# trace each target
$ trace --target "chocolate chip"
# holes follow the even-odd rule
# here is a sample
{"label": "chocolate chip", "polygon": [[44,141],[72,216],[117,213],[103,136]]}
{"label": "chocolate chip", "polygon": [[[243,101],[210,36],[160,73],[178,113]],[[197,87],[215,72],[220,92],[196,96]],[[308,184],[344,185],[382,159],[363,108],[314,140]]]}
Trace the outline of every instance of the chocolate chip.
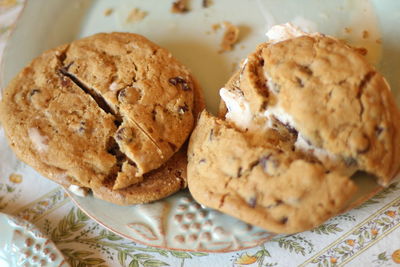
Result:
{"label": "chocolate chip", "polygon": [[119,120],[114,120],[114,124],[117,128],[118,127],[121,125],[121,121]]}
{"label": "chocolate chip", "polygon": [[190,89],[190,88],[187,83],[183,83],[185,84],[182,84],[182,89],[185,91],[189,91]]}
{"label": "chocolate chip", "polygon": [[179,178],[180,176],[181,178],[182,172],[178,170],[176,171],[175,171],[174,175],[175,173],[175,177]]}
{"label": "chocolate chip", "polygon": [[241,177],[243,173],[242,172],[243,168],[241,167],[239,167],[237,173],[237,178]]}
{"label": "chocolate chip", "polygon": [[248,204],[251,208],[255,208],[255,207],[257,203],[257,199],[254,195],[254,197],[252,197],[248,200]]}
{"label": "chocolate chip", "polygon": [[288,217],[285,216],[281,218],[280,221],[281,224],[286,224],[288,220]]}
{"label": "chocolate chip", "polygon": [[119,102],[123,102],[125,100],[127,93],[126,94],[126,89],[121,89],[123,90],[119,90],[117,94],[117,97]]}
{"label": "chocolate chip", "polygon": [[265,63],[263,58],[261,58],[260,63],[261,66],[264,66],[264,62]]}
{"label": "chocolate chip", "polygon": [[78,132],[81,133],[85,132],[86,128],[85,125],[87,124],[84,122],[80,122],[80,125],[78,129]]}
{"label": "chocolate chip", "polygon": [[214,133],[214,129],[211,129],[210,132],[209,137],[209,141],[212,141],[213,139]]}
{"label": "chocolate chip", "polygon": [[185,80],[181,77],[177,76],[179,77],[174,77],[169,79],[169,83],[175,86],[180,86],[183,91],[189,91],[191,89],[188,84],[186,80]]}
{"label": "chocolate chip", "polygon": [[267,206],[268,210],[270,208],[274,208],[281,205],[282,203],[283,205],[283,201],[278,199],[279,200],[274,201],[276,202]]}
{"label": "chocolate chip", "polygon": [[260,111],[265,111],[267,109],[268,105],[268,101],[263,101],[261,105]]}
{"label": "chocolate chip", "polygon": [[183,114],[189,110],[189,108],[187,104],[186,103],[182,106],[179,106],[178,110],[179,114]]}
{"label": "chocolate chip", "polygon": [[38,89],[32,89],[29,94],[30,98],[31,97],[36,94],[42,92]]}
{"label": "chocolate chip", "polygon": [[376,136],[378,136],[383,132],[384,128],[379,126],[375,126],[375,132]]}
{"label": "chocolate chip", "polygon": [[259,160],[259,164],[261,165],[264,170],[266,170],[267,166],[267,162],[271,156],[271,154],[269,154],[269,155],[261,157]]}
{"label": "chocolate chip", "polygon": [[124,127],[119,129],[118,130],[116,133],[116,139],[120,141],[125,141],[123,142],[129,143],[133,141],[133,133],[131,129],[129,128]]}
{"label": "chocolate chip", "polygon": [[177,146],[174,144],[170,142],[168,142],[169,145],[173,151],[176,151],[177,150]]}
{"label": "chocolate chip", "polygon": [[351,157],[348,157],[344,159],[345,165],[348,166],[348,167],[357,165],[357,160],[355,158]]}
{"label": "chocolate chip", "polygon": [[301,72],[306,73],[308,75],[312,75],[313,73],[311,69],[307,66],[300,66],[300,68]]}
{"label": "chocolate chip", "polygon": [[301,78],[297,77],[296,78],[296,82],[297,82],[299,86],[303,88],[304,86],[304,84]]}
{"label": "chocolate chip", "polygon": [[288,124],[284,124],[284,125],[291,134],[295,136],[293,137],[297,138],[298,134],[298,131],[287,123]]}
{"label": "chocolate chip", "polygon": [[175,78],[171,78],[169,79],[169,83],[175,86],[179,83],[177,82],[182,78],[176,77]]}
{"label": "chocolate chip", "polygon": [[312,144],[310,140],[304,138],[304,139],[309,146],[313,145]]}
{"label": "chocolate chip", "polygon": [[156,119],[156,117],[157,113],[155,109],[153,110],[152,110],[151,114],[152,112],[152,120],[155,121]]}
{"label": "chocolate chip", "polygon": [[200,159],[199,161],[199,165],[201,163],[205,163],[206,161],[206,159],[202,158],[204,159]]}

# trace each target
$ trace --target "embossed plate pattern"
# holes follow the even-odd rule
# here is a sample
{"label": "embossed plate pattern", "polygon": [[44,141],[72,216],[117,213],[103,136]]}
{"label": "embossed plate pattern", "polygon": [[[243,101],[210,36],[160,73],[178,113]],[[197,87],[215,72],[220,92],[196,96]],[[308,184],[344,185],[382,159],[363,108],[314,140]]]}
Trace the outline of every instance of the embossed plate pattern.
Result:
{"label": "embossed plate pattern", "polygon": [[0,213],[0,227],[1,231],[0,240],[0,266],[6,267],[21,266],[44,266],[42,267],[51,266],[66,267],[70,266],[65,260],[62,254],[56,247],[52,241],[45,236],[32,224],[24,220],[15,217]]}

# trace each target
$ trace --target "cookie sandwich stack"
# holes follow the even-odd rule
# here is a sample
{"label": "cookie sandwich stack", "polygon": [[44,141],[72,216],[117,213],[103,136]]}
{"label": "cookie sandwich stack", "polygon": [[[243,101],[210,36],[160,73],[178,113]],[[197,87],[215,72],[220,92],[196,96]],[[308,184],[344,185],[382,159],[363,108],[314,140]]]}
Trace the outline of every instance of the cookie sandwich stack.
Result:
{"label": "cookie sandwich stack", "polygon": [[336,39],[322,34],[306,34],[290,24],[274,26],[267,35],[271,38],[268,42],[261,44],[244,61],[240,69],[220,91],[222,102],[220,118],[215,117],[206,112],[202,113],[199,122],[190,139],[188,174],[190,191],[198,202],[275,233],[295,233],[316,227],[329,218],[342,212],[352,205],[352,199],[357,187],[351,178],[357,171],[376,175],[379,185],[388,186],[400,169],[400,114],[387,82],[367,61],[359,51]]}

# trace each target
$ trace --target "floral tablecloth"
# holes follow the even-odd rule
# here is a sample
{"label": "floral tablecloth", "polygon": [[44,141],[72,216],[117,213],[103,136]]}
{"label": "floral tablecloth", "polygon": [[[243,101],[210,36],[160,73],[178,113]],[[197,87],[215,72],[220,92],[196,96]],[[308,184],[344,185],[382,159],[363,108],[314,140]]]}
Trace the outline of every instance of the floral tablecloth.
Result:
{"label": "floral tablecloth", "polygon": [[[233,253],[222,253],[178,252],[143,246],[113,234],[88,217],[73,204],[62,188],[49,181],[42,181],[41,187],[50,189],[44,193],[31,189],[32,182],[37,181],[37,177],[27,177],[7,170],[0,170],[0,211],[16,215],[29,220],[36,225],[55,242],[72,266],[201,266],[326,266],[395,266],[400,264],[400,183],[394,184],[358,208],[334,218],[315,230],[289,236],[276,238],[258,247]],[[22,7],[22,2],[14,0],[0,0],[0,56],[13,24]],[[1,131],[0,138],[4,138]]]}

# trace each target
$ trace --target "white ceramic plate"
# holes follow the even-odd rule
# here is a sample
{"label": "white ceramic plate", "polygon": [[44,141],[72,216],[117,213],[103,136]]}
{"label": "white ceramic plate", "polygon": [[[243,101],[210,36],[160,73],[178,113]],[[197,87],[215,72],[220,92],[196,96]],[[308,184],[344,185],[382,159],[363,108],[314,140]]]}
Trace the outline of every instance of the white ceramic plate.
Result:
{"label": "white ceramic plate", "polygon": [[43,266],[66,267],[70,266],[65,260],[62,254],[56,247],[53,242],[46,237],[32,224],[24,220],[1,213],[0,214],[0,227],[1,231],[0,240],[0,266],[4,267],[25,266]]}
{"label": "white ceramic plate", "polygon": [[[219,103],[218,90],[228,79],[242,58],[252,51],[258,43],[265,41],[265,32],[272,25],[290,21],[310,31],[318,31],[348,40],[353,45],[366,47],[369,51],[368,57],[387,78],[395,93],[400,104],[400,94],[397,88],[400,84],[400,50],[394,49],[399,42],[400,30],[397,26],[400,16],[400,2],[396,0],[369,0],[338,1],[308,0],[302,1],[280,0],[214,0],[209,8],[203,8],[201,0],[191,0],[190,12],[183,14],[171,14],[170,9],[172,1],[150,0],[113,1],[103,0],[94,1],[86,0],[36,0],[28,2],[4,53],[1,75],[1,84],[3,88],[18,71],[32,59],[48,48],[85,36],[99,32],[122,31],[135,32],[146,36],[153,41],[168,49],[182,62],[188,66],[199,80],[205,91],[208,109],[215,112]],[[193,202],[188,192],[181,192],[173,196],[153,204],[120,207],[91,197],[83,198],[71,195],[72,199],[90,216],[104,226],[121,235],[144,244],[171,249],[222,252],[237,250],[257,245],[271,238],[270,234],[215,211],[204,208]],[[240,41],[232,52],[218,54],[222,30],[214,32],[211,25],[227,21],[239,26],[241,32]],[[354,199],[364,200],[381,189],[374,183],[372,178],[358,177],[357,182],[361,188]],[[129,24],[126,19],[133,7],[147,12],[147,16],[141,21]],[[109,8],[113,9],[112,15],[105,16],[103,12]],[[4,162],[0,162],[0,169],[8,163],[6,158]]]}

